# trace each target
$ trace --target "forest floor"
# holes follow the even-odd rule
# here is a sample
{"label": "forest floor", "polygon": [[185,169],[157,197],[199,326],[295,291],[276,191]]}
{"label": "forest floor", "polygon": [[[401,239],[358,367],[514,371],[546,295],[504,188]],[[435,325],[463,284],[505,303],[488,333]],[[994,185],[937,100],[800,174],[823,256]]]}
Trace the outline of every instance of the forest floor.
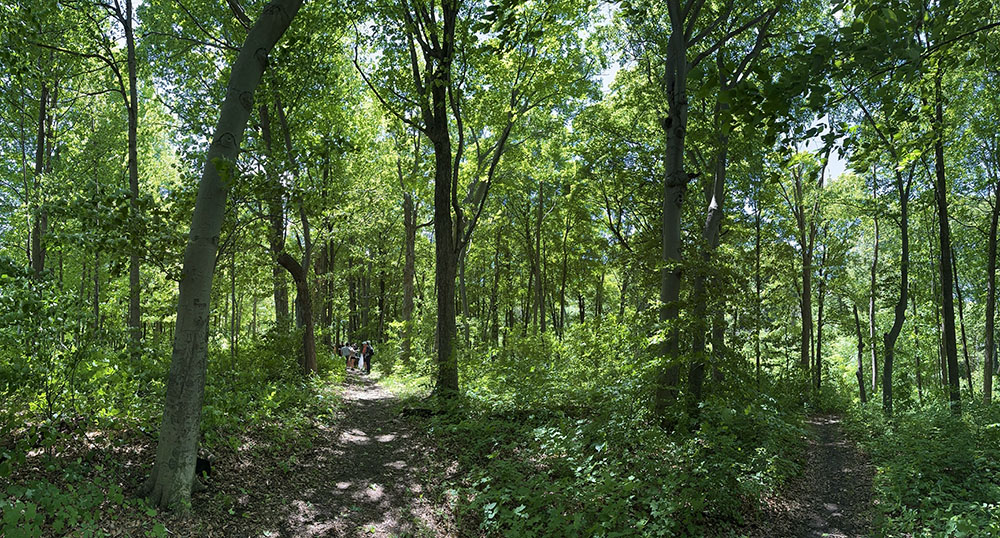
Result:
{"label": "forest floor", "polygon": [[808,433],[805,460],[800,476],[792,480],[784,491],[775,497],[766,500],[759,520],[751,522],[748,536],[802,538],[861,538],[868,535],[871,523],[873,469],[866,455],[848,440],[840,425],[840,418],[832,415],[816,415],[807,420]]}
{"label": "forest floor", "polygon": [[437,491],[444,465],[437,460],[432,440],[412,425],[411,420],[400,416],[401,401],[369,377],[349,370],[341,389],[341,399],[332,419],[315,423],[308,447],[287,450],[281,461],[239,462],[239,454],[227,454],[216,464],[208,490],[194,495],[194,517],[183,521],[167,514],[163,521],[171,536],[268,537],[448,537],[457,535],[448,502]]}
{"label": "forest floor", "polygon": [[342,395],[342,415],[338,421],[324,429],[313,449],[310,467],[304,470],[304,482],[288,506],[288,510],[279,524],[279,535],[300,537],[337,536],[433,537],[454,535],[454,531],[449,527],[447,510],[431,500],[437,496],[427,490],[433,474],[428,463],[433,451],[431,442],[399,416],[399,403],[394,396],[371,379],[352,370],[348,372]]}

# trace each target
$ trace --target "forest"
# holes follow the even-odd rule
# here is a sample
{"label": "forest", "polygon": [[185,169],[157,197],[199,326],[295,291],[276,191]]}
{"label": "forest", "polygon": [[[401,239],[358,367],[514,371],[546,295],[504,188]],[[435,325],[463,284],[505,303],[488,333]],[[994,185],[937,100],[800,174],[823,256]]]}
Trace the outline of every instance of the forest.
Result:
{"label": "forest", "polygon": [[987,0],[3,0],[0,4],[0,536],[382,536],[1000,537],[1000,409],[992,401],[997,348],[997,230],[1000,213],[1000,4]]}

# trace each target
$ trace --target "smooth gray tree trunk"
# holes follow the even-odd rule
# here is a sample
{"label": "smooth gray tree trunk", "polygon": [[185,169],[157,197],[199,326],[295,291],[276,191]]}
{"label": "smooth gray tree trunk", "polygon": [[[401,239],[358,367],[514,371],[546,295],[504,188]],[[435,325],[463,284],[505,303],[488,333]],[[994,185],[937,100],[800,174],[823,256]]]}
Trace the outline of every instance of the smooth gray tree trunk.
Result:
{"label": "smooth gray tree trunk", "polygon": [[145,490],[154,506],[187,510],[195,478],[194,471],[199,439],[206,375],[206,359],[212,283],[228,191],[235,180],[236,162],[240,146],[253,105],[253,96],[268,62],[268,54],[287,29],[302,4],[302,0],[275,0],[264,7],[260,17],[250,30],[231,71],[230,79],[217,126],[207,153],[205,165],[200,183],[184,258],[182,276],[179,286],[176,328],[162,421],[154,465]]}

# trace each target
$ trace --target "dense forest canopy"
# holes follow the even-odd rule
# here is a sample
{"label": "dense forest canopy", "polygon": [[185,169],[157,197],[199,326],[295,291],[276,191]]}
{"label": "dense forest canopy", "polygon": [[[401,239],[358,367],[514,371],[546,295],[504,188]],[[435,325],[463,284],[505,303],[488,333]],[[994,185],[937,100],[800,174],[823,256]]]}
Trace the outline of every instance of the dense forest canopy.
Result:
{"label": "dense forest canopy", "polygon": [[[865,0],[828,2],[719,0],[407,0],[352,3],[321,0],[4,0],[0,13],[0,533],[104,533],[107,514],[124,514],[160,534],[170,508],[186,515],[227,501],[198,495],[200,451],[241,454],[249,437],[298,440],[256,458],[290,461],[316,421],[329,420],[345,373],[342,345],[374,343],[373,377],[426,398],[418,423],[457,467],[442,483],[464,532],[504,535],[698,535],[742,527],[802,471],[802,421],[821,412],[840,416],[875,468],[873,535],[980,536],[996,533],[1000,412],[991,404],[996,358],[996,285],[1000,174],[1000,12],[991,0]],[[97,469],[94,451],[114,455]]]}

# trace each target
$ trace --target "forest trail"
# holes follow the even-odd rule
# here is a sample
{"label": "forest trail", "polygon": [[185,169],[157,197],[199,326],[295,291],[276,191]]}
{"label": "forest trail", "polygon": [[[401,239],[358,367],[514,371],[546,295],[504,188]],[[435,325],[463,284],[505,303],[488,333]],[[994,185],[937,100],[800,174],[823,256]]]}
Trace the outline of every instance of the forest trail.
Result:
{"label": "forest trail", "polygon": [[432,450],[424,437],[399,417],[396,397],[369,378],[349,370],[342,394],[344,416],[329,428],[313,448],[308,473],[310,480],[289,505],[289,512],[280,530],[282,536],[309,537],[349,537],[353,536],[420,537],[450,536],[454,533],[443,520],[444,513],[430,498],[424,478],[428,476],[426,460]]}
{"label": "forest trail", "polygon": [[862,538],[868,535],[870,524],[871,492],[873,471],[866,457],[847,438],[840,425],[841,418],[831,415],[816,415],[807,419],[808,436],[805,461],[801,476],[793,480],[779,498],[770,501],[763,511],[768,520],[753,525],[763,531],[750,536],[785,536],[791,538]]}

